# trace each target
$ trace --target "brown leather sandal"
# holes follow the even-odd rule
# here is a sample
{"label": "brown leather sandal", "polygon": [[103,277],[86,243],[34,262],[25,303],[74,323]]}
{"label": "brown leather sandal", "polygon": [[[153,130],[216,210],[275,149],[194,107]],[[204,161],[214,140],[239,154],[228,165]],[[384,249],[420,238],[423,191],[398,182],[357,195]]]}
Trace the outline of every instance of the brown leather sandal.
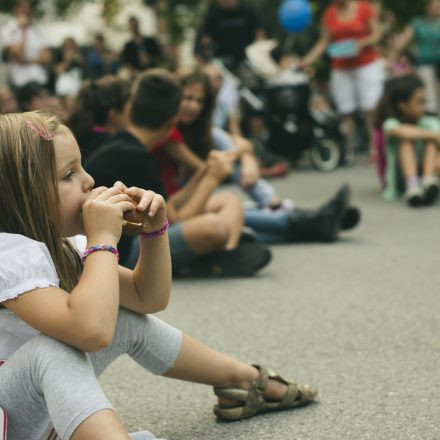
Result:
{"label": "brown leather sandal", "polygon": [[[306,385],[299,385],[292,381],[288,381],[283,378],[277,373],[273,371],[257,365],[252,365],[260,371],[260,377],[253,381],[249,390],[230,388],[214,388],[214,392],[218,397],[237,400],[243,403],[232,407],[223,407],[218,404],[214,406],[214,413],[219,420],[226,421],[235,421],[251,417],[264,412],[281,410],[294,408],[308,404],[313,402],[318,392],[317,388]],[[274,401],[266,400],[263,395],[268,383],[269,379],[276,380],[288,386],[287,392],[280,401]]]}

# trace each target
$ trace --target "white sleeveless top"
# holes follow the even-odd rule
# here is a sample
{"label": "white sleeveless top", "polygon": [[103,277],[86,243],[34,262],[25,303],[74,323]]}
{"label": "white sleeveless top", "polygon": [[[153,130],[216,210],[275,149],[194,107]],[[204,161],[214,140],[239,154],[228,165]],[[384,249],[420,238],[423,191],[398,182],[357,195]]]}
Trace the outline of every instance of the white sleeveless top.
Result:
{"label": "white sleeveless top", "polygon": [[[45,244],[18,234],[0,233],[0,302],[18,297],[19,295],[35,289],[53,286],[59,287],[59,281],[53,261]],[[7,309],[0,308],[0,360],[6,360],[24,343],[39,332],[19,318]]]}

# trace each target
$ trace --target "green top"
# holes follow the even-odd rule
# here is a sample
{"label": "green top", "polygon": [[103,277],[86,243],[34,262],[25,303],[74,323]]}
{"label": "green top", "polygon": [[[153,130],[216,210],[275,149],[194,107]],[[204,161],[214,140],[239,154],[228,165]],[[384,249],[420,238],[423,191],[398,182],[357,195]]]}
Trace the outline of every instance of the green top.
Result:
{"label": "green top", "polygon": [[440,62],[440,22],[432,19],[422,17],[418,17],[411,21],[410,25],[414,33],[414,37],[416,45],[416,65],[431,65]]}
{"label": "green top", "polygon": [[[386,173],[385,171],[385,188],[383,192],[383,196],[385,200],[394,200],[400,197],[402,194],[398,184],[399,168],[398,157],[397,153],[400,140],[398,138],[391,136],[391,131],[398,126],[402,124],[398,119],[390,118],[383,123],[383,128],[385,139]],[[440,120],[434,116],[424,116],[419,119],[415,125],[420,128],[436,132],[440,132]],[[419,163],[422,161],[424,146],[424,142],[420,141],[414,142]]]}

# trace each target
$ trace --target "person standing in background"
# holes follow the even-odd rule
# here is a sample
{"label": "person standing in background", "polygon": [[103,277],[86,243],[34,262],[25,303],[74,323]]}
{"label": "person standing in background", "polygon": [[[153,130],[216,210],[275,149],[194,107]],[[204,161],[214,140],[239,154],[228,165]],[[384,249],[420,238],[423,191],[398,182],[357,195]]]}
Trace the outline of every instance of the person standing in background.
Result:
{"label": "person standing in background", "polygon": [[374,161],[374,111],[383,93],[383,87],[384,75],[382,63],[379,62],[375,47],[380,38],[380,31],[374,8],[366,1],[342,0],[335,0],[325,9],[321,27],[321,37],[311,50],[305,55],[300,64],[304,68],[314,63],[327,50],[332,60],[331,67],[330,88],[337,108],[342,116],[347,133],[349,152],[353,153],[354,133],[354,114],[358,109],[365,113],[370,145],[370,158]]}
{"label": "person standing in background", "polygon": [[398,50],[399,54],[412,40],[415,44],[415,53],[416,57],[415,61],[417,68],[417,73],[422,80],[426,89],[427,103],[427,110],[431,113],[436,113],[439,111],[440,93],[438,79],[438,70],[440,66],[440,0],[431,0],[427,3],[424,16],[417,17],[413,19],[404,31],[398,44]]}
{"label": "person standing in background", "polygon": [[264,38],[265,34],[253,9],[247,6],[241,4],[240,0],[216,0],[208,9],[199,32],[195,50],[196,54],[200,56],[206,61],[211,55],[222,59],[228,67],[232,68],[237,67],[240,62],[244,60],[245,54],[245,48],[255,40]]}
{"label": "person standing in background", "polygon": [[139,22],[137,18],[131,15],[128,22],[131,35],[131,40],[126,43],[121,54],[123,64],[135,72],[140,72],[154,67],[158,67],[163,60],[163,52],[161,47],[156,38],[152,36],[148,37],[144,37],[141,33],[139,27]]}
{"label": "person standing in background", "polygon": [[119,66],[118,55],[107,46],[104,36],[100,33],[96,33],[94,37],[93,43],[87,50],[85,58],[85,77],[92,79],[96,79],[108,74],[112,75],[117,73]]}
{"label": "person standing in background", "polygon": [[14,16],[1,30],[2,51],[4,58],[10,65],[10,70],[9,81],[12,89],[16,92],[30,82],[37,82],[45,86],[48,81],[48,75],[47,68],[51,61],[51,55],[48,47],[39,28],[32,23],[32,9],[29,0],[17,0],[13,11]]}

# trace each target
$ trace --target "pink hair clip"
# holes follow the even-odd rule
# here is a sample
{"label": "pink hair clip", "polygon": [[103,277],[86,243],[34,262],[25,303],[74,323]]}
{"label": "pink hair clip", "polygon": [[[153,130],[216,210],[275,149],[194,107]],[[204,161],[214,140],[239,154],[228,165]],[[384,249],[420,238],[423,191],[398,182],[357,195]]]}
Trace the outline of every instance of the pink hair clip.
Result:
{"label": "pink hair clip", "polygon": [[31,121],[27,121],[26,124],[28,127],[29,128],[32,130],[39,136],[43,139],[47,141],[52,141],[54,138],[53,134],[49,132],[44,133],[44,132],[37,128]]}

